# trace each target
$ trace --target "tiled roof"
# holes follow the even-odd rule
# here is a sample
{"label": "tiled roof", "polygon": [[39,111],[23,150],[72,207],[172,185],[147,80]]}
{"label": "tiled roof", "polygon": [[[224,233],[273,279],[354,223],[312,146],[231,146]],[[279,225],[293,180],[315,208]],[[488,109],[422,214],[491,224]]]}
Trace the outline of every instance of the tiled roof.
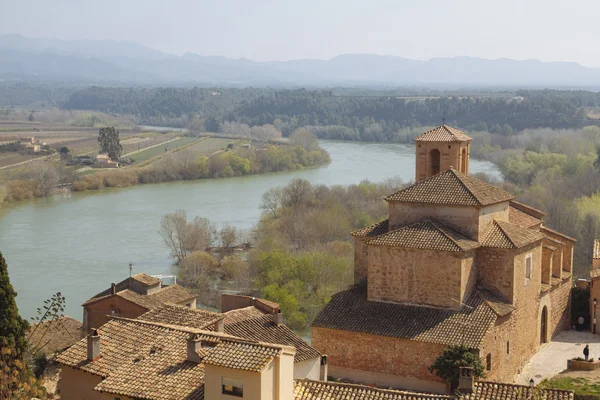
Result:
{"label": "tiled roof", "polygon": [[520,248],[545,238],[545,235],[536,231],[529,229],[504,221],[494,220],[481,242],[482,247],[510,249]]}
{"label": "tiled roof", "polygon": [[223,341],[214,347],[203,360],[204,364],[234,369],[255,372],[261,372],[268,363],[281,353],[281,348],[267,346],[248,343],[228,342]]}
{"label": "tiled roof", "polygon": [[459,345],[463,343],[467,346],[473,348],[478,348],[485,334],[496,319],[496,313],[482,298],[475,290],[466,303],[470,307],[463,307],[459,310],[415,305],[380,302],[367,300],[367,284],[362,284],[334,295],[313,323],[313,327],[318,327],[390,337],[394,337],[425,342],[452,345]]}
{"label": "tiled roof", "polygon": [[462,400],[527,400],[531,399],[548,400],[574,400],[574,391],[554,389],[542,389],[521,385],[480,381],[474,383],[474,391],[470,394],[464,394],[457,396]]}
{"label": "tiled roof", "polygon": [[507,315],[517,308],[513,305],[505,298],[501,295],[490,290],[482,287],[478,287],[479,294],[482,298],[494,311],[498,316],[503,316]]}
{"label": "tiled roof", "polygon": [[577,240],[571,237],[557,231],[549,228],[543,225],[540,229],[541,232],[551,235],[555,235],[570,242],[575,243]]}
{"label": "tiled roof", "polygon": [[186,289],[178,285],[169,285],[171,286],[164,287],[157,291],[149,295],[142,295],[128,289],[117,293],[117,296],[119,296],[134,303],[144,307],[150,310],[161,306],[166,303],[172,303],[177,304],[189,301],[196,297]]}
{"label": "tiled roof", "polygon": [[160,279],[155,277],[153,277],[144,273],[137,273],[139,274],[134,274],[131,278],[136,281],[144,285],[145,286],[154,286],[160,283]]}
{"label": "tiled roof", "polygon": [[257,309],[253,306],[248,306],[250,307],[246,307],[225,312],[225,325],[230,324],[250,319],[259,318],[265,315],[264,313]]}
{"label": "tiled roof", "polygon": [[81,339],[82,331],[82,323],[68,316],[64,316],[55,320],[31,325],[28,330],[29,334],[28,340],[31,345],[39,348],[41,352],[50,356],[69,347]]}
{"label": "tiled roof", "polygon": [[260,317],[225,325],[225,332],[231,335],[247,339],[283,345],[292,346],[296,349],[295,362],[299,362],[320,357],[322,355],[316,349],[312,347],[303,339],[285,325],[277,325],[273,323],[273,317],[270,315],[264,315]]}
{"label": "tiled roof", "polygon": [[541,220],[547,215],[545,212],[535,208],[523,203],[519,202],[515,200],[512,200],[510,204],[513,208],[517,209],[533,217]]}
{"label": "tiled roof", "polygon": [[194,309],[184,306],[169,304],[165,304],[138,317],[138,319],[153,322],[157,322],[172,325],[184,326],[201,329],[207,329],[225,316],[222,314],[200,309]]}
{"label": "tiled roof", "polygon": [[543,221],[516,208],[512,206],[512,201],[509,210],[509,222],[522,227],[526,228],[530,228],[541,224]]}
{"label": "tiled roof", "polygon": [[454,396],[409,392],[393,390],[383,389],[361,385],[342,383],[315,381],[304,379],[297,379],[294,383],[294,399],[297,400],[422,400],[445,399],[454,399]]}
{"label": "tiled roof", "polygon": [[512,200],[513,196],[509,193],[499,188],[477,179],[459,172],[453,169],[449,169],[445,171],[428,178],[420,181],[385,198],[388,201],[407,202],[433,204],[445,204],[450,205],[473,206],[479,207]]}
{"label": "tiled roof", "polygon": [[422,134],[413,139],[416,141],[447,142],[456,142],[471,141],[472,139],[461,131],[457,129],[451,127],[447,125],[441,125]]}
{"label": "tiled roof", "polygon": [[389,220],[385,220],[380,222],[360,229],[355,231],[351,233],[352,236],[369,237],[373,237],[381,235],[388,232],[389,228]]}
{"label": "tiled roof", "polygon": [[429,220],[421,220],[381,235],[367,241],[368,244],[421,249],[426,249],[457,252],[470,250],[479,247],[478,243],[467,238],[437,222]]}
{"label": "tiled roof", "polygon": [[594,240],[593,257],[593,259],[600,259],[600,240]]}

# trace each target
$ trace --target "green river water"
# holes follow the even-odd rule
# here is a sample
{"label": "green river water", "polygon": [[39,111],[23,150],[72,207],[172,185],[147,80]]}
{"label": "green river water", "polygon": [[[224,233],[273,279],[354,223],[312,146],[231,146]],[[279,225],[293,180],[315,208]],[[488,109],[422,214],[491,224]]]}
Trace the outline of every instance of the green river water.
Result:
{"label": "green river water", "polygon": [[[164,245],[158,233],[161,217],[177,209],[184,209],[190,217],[197,215],[208,218],[219,225],[229,223],[241,229],[250,229],[258,220],[261,212],[259,206],[262,194],[271,187],[285,185],[295,177],[307,179],[313,184],[342,185],[357,183],[364,179],[377,182],[397,175],[407,182],[414,178],[414,146],[398,144],[377,144],[350,142],[322,141],[321,145],[330,153],[332,162],[327,166],[299,171],[225,179],[167,183],[91,192],[58,195],[49,199],[36,199],[0,209],[0,249],[7,261],[12,284],[18,293],[17,304],[22,315],[29,319],[46,298],[59,290],[66,297],[67,305],[66,314],[78,319],[82,317],[81,305],[86,299],[128,276],[130,260],[134,265],[133,271],[153,274],[170,273],[169,250]],[[502,178],[494,164],[485,161],[471,160],[470,171],[483,172]]]}

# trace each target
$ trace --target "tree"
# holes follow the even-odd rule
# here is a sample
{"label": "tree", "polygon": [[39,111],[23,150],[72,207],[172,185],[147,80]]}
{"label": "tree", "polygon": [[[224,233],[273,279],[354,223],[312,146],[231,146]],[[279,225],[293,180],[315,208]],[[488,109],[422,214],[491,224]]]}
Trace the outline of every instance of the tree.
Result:
{"label": "tree", "polygon": [[54,191],[55,187],[60,183],[61,177],[57,170],[53,165],[46,163],[36,163],[32,168],[30,173],[32,178],[37,182],[39,192],[43,197],[47,197],[51,195]]}
{"label": "tree", "polygon": [[35,121],[34,112],[32,111],[29,116],[28,118],[29,122],[33,122]]}
{"label": "tree", "polygon": [[65,155],[70,153],[70,149],[68,147],[64,146],[62,146],[59,151],[59,152],[61,155],[65,154]]}
{"label": "tree", "polygon": [[116,161],[119,159],[122,151],[122,147],[120,143],[119,135],[119,131],[112,127],[100,128],[99,133],[98,141],[100,144],[101,152],[108,154],[111,160]]}
{"label": "tree", "polygon": [[235,255],[231,256],[225,256],[221,262],[221,269],[225,278],[232,282],[237,290],[249,290],[252,286],[252,271],[248,263],[239,256]]}
{"label": "tree", "polygon": [[233,248],[238,240],[238,233],[237,229],[233,226],[229,224],[225,224],[219,233],[220,241],[221,241],[221,245],[224,251],[231,254]]}
{"label": "tree", "polygon": [[178,268],[178,278],[184,286],[196,288],[202,288],[207,284],[215,272],[218,262],[213,256],[206,252],[202,251],[193,252],[183,259]]}
{"label": "tree", "polygon": [[271,214],[273,218],[278,218],[279,215],[278,210],[282,206],[283,196],[283,190],[279,187],[275,187],[270,189],[262,195],[262,200],[260,206],[260,208]]}
{"label": "tree", "polygon": [[289,207],[297,207],[306,202],[309,198],[312,192],[312,185],[307,180],[299,178],[294,178],[283,190],[283,202],[284,206]]}
{"label": "tree", "polygon": [[189,253],[196,251],[203,251],[212,246],[215,229],[213,224],[206,218],[197,217],[192,221],[188,223],[185,211],[181,210],[176,210],[175,212],[165,215],[161,222],[160,233],[165,243],[178,263],[184,260]]}
{"label": "tree", "polygon": [[35,378],[19,353],[14,344],[5,338],[0,337],[0,399],[5,400],[28,400],[34,398],[45,398],[46,393],[44,389]]}
{"label": "tree", "polygon": [[447,381],[451,386],[453,391],[458,385],[460,371],[460,367],[472,367],[475,377],[480,378],[485,376],[484,368],[479,357],[470,349],[462,345],[448,346],[429,368],[430,373],[434,373],[439,377]]}
{"label": "tree", "polygon": [[251,136],[257,140],[266,141],[282,137],[282,133],[273,126],[274,125],[267,124],[260,126],[253,126],[251,129]]}
{"label": "tree", "polygon": [[19,359],[23,357],[27,349],[27,343],[26,334],[28,327],[28,323],[20,317],[15,300],[17,294],[14,290],[10,282],[7,266],[4,258],[0,252],[0,340],[5,340],[14,347],[15,355]]}
{"label": "tree", "polygon": [[45,300],[43,306],[37,309],[37,315],[31,318],[36,325],[30,332],[27,339],[29,343],[29,351],[32,355],[36,355],[47,343],[44,342],[44,338],[54,323],[64,316],[65,302],[65,297],[59,292],[57,292],[48,299]]}
{"label": "tree", "polygon": [[204,120],[200,119],[197,115],[193,116],[188,123],[187,128],[191,134],[195,136],[199,136],[201,132],[205,132]]}
{"label": "tree", "polygon": [[292,145],[301,147],[308,152],[319,149],[319,143],[317,137],[312,133],[305,128],[299,128],[292,133],[289,138],[289,143]]}

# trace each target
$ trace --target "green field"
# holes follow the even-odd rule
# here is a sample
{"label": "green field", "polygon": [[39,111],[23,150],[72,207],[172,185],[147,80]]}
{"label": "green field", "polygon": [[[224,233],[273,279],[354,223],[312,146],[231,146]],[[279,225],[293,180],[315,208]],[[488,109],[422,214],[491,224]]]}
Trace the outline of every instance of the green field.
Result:
{"label": "green field", "polygon": [[193,138],[183,137],[168,143],[135,153],[130,156],[134,161],[134,165],[139,163],[161,155],[165,153],[190,144],[195,142],[199,140],[198,138]]}
{"label": "green field", "polygon": [[194,153],[195,156],[207,156],[217,151],[224,149],[230,143],[234,143],[234,145],[238,147],[240,140],[221,138],[208,138],[191,146],[186,149]]}

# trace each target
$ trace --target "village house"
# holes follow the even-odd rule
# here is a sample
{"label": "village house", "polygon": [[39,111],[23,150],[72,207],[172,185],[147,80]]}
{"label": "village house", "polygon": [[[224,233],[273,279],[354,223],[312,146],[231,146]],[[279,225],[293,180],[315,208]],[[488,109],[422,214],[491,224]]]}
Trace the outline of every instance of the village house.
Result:
{"label": "village house", "polygon": [[589,286],[590,290],[590,316],[591,318],[590,329],[593,334],[599,333],[597,327],[597,316],[600,299],[600,240],[594,240],[593,246],[592,263],[592,268],[590,272],[591,281]]}
{"label": "village house", "polygon": [[96,157],[94,167],[99,168],[117,168],[119,167],[119,163],[110,159],[110,157],[106,154],[98,154]]}
{"label": "village house", "polygon": [[[136,320],[116,317],[61,354],[57,359],[62,365],[59,384],[60,399],[113,400],[153,399],[160,400],[215,400],[235,397],[253,400],[346,400],[360,398],[364,400],[436,400],[440,399],[485,400],[504,398],[520,398],[538,393],[546,400],[573,400],[573,392],[558,390],[540,390],[530,387],[473,381],[473,375],[469,374],[470,380],[461,380],[460,392],[453,396],[380,389],[365,386],[328,382],[308,377],[299,370],[298,353],[307,352],[308,343],[299,347],[295,341],[291,345],[246,338],[228,333],[222,314],[166,304],[161,309],[153,310]],[[264,327],[257,330],[243,328],[244,334],[265,332],[269,329]],[[269,326],[280,327],[274,319]],[[173,323],[203,326],[197,328]],[[227,312],[242,314],[239,309]],[[277,333],[269,338],[280,338]]]}
{"label": "village house", "polygon": [[546,343],[562,330],[570,327],[570,298],[574,239],[544,226],[544,213],[514,200],[514,196],[499,188],[469,176],[469,158],[471,138],[456,129],[443,125],[416,137],[416,183],[385,198],[389,207],[388,219],[352,233],[354,240],[355,286],[334,296],[312,324],[312,346],[328,356],[329,375],[358,382],[440,393],[446,392],[446,384],[427,369],[448,346],[463,345],[478,352],[490,381],[512,382],[527,361]]}
{"label": "village house", "polygon": [[184,288],[176,284],[165,285],[161,279],[144,274],[140,272],[116,284],[112,283],[110,288],[98,293],[83,304],[83,331],[85,335],[93,328],[98,328],[110,320],[110,316],[120,316],[130,318],[135,318],[151,310],[168,303],[183,305],[192,308],[196,308],[196,296]]}

